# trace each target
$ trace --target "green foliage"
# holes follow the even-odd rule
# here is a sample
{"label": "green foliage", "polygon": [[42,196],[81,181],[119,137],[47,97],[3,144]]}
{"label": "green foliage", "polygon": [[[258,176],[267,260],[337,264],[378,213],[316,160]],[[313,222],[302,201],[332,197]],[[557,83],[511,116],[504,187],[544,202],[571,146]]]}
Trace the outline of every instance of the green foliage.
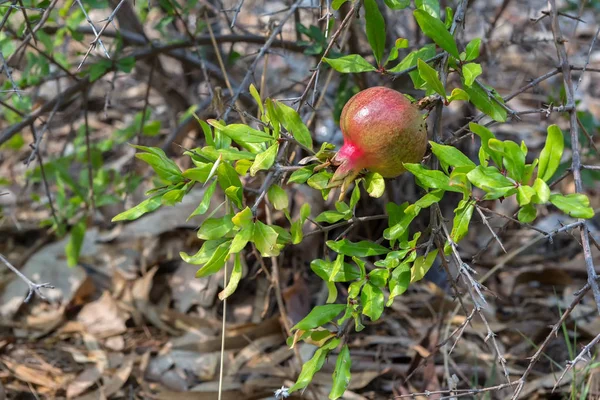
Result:
{"label": "green foliage", "polygon": [[[157,187],[147,193],[148,199],[116,216],[113,221],[133,220],[162,206],[170,206],[180,201],[195,185],[201,185],[205,192],[200,202],[189,218],[208,214],[198,226],[198,237],[204,242],[196,254],[179,253],[184,261],[199,266],[197,277],[204,277],[218,272],[227,265],[232,271],[228,284],[219,295],[222,300],[233,295],[243,276],[242,254],[251,243],[262,257],[277,257],[285,247],[301,243],[305,237],[304,226],[308,220],[323,230],[342,228],[363,219],[356,215],[363,188],[372,198],[381,198],[387,184],[381,175],[366,170],[343,188],[349,191],[331,208],[312,216],[308,202],[296,210],[288,191],[291,186],[304,185],[319,191],[324,199],[330,199],[334,188],[332,162],[335,146],[324,142],[314,154],[312,135],[299,113],[283,102],[264,97],[250,84],[249,91],[257,106],[257,118],[249,125],[216,120],[198,121],[205,136],[205,146],[184,152],[194,165],[183,171],[158,148],[139,146],[136,157],[151,166],[156,174]],[[439,252],[430,237],[426,243],[421,232],[413,232],[415,218],[424,210],[442,201],[448,191],[457,193],[460,198],[455,206],[449,238],[453,246],[468,235],[473,213],[482,201],[514,197],[519,205],[518,220],[529,223],[535,219],[538,206],[553,206],[576,218],[591,218],[594,214],[586,195],[552,193],[548,183],[560,168],[565,144],[562,132],[556,125],[549,126],[547,140],[539,158],[527,163],[528,146],[508,140],[500,140],[485,126],[471,122],[469,128],[481,141],[477,162],[453,146],[430,142],[432,155],[439,163],[439,170],[415,162],[404,165],[424,191],[415,203],[386,203],[387,224],[382,241],[351,241],[343,237],[325,242],[329,250],[325,256],[310,263],[311,270],[324,281],[328,291],[326,304],[317,306],[292,328],[294,336],[287,341],[292,346],[303,340],[318,344],[315,354],[304,366],[290,392],[305,389],[333,351],[342,345],[337,357],[330,399],[339,399],[349,385],[351,364],[350,352],[343,338],[352,323],[356,332],[364,329],[364,319],[379,320],[386,309],[414,283],[420,281],[434,265]],[[461,52],[450,30],[455,12],[448,7],[442,22],[439,1],[416,0],[413,15],[422,33],[434,42],[412,51],[399,61],[402,50],[408,47],[408,39],[400,38],[387,50],[385,21],[375,0],[364,0],[366,36],[375,60],[375,65],[359,54],[330,53],[323,61],[339,73],[409,74],[414,87],[446,105],[453,101],[468,101],[495,121],[506,121],[507,114],[502,97],[492,88],[482,84],[483,67],[477,61],[482,41],[474,38]],[[321,54],[328,42],[319,28],[297,25],[298,31],[307,38],[305,54]],[[341,76],[333,112],[337,119],[344,104],[358,90],[350,75]],[[132,68],[131,62],[123,59],[114,64],[101,62],[90,66],[100,77],[110,68]],[[266,198],[267,206],[279,211],[278,223],[265,223],[260,212]],[[290,147],[301,149],[306,157],[298,165],[288,166]],[[71,232],[70,257],[75,259],[81,239],[75,226]],[[456,87],[448,87],[440,77],[441,61],[447,62],[448,72],[461,79],[447,79]],[[384,0],[389,12],[406,8],[411,2],[402,0]],[[85,193],[80,186],[55,170],[61,186],[79,188],[84,199]],[[135,129],[121,130],[121,140],[128,141],[145,120],[140,114]],[[150,122],[144,126],[144,134],[156,134],[161,127]],[[262,181],[258,195],[251,189],[245,185],[247,181]],[[214,208],[211,202],[216,193],[222,193],[224,200]],[[334,0],[331,7],[338,9],[346,0]],[[347,297],[340,299],[339,287],[347,288]],[[59,193],[58,199],[63,203],[65,196]],[[447,242],[444,251],[453,248]]]}

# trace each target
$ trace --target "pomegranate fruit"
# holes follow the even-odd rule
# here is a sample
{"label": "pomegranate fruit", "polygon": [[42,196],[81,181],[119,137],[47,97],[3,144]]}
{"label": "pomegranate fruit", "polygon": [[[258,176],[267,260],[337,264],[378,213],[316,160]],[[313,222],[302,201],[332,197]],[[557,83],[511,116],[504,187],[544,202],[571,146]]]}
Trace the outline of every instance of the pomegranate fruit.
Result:
{"label": "pomegranate fruit", "polygon": [[427,145],[427,135],[426,124],[420,111],[409,99],[399,92],[385,87],[373,87],[355,94],[345,105],[340,116],[340,125],[344,138],[344,144],[332,159],[332,163],[338,167],[331,181],[330,186],[348,183],[352,180],[364,169],[376,172],[387,178],[397,177],[405,171],[403,164],[420,162],[425,153]]}

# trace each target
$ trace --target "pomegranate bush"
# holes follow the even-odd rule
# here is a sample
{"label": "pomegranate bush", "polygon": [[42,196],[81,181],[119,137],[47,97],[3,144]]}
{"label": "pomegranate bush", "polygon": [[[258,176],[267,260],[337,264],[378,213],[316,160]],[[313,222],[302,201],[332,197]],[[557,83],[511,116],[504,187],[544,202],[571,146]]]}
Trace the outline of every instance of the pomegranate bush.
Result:
{"label": "pomegranate bush", "polygon": [[[586,195],[552,193],[548,183],[557,171],[564,148],[563,132],[554,124],[547,128],[547,139],[539,158],[527,164],[528,149],[524,142],[500,141],[484,124],[470,123],[469,130],[481,140],[477,161],[432,134],[428,147],[426,121],[430,110],[457,101],[468,101],[494,121],[505,121],[510,110],[498,94],[479,79],[481,67],[476,61],[479,55],[480,39],[472,40],[461,52],[453,36],[457,24],[465,16],[462,4],[457,10],[447,9],[443,20],[437,2],[418,2],[414,16],[423,33],[434,42],[410,53],[397,63],[399,50],[408,46],[406,39],[398,39],[385,58],[385,24],[374,0],[364,0],[367,37],[373,51],[375,66],[357,53],[322,60],[339,73],[377,73],[387,75],[409,74],[415,88],[423,91],[427,99],[418,103],[393,90],[382,87],[371,88],[359,93],[347,102],[341,115],[340,125],[344,136],[344,145],[336,153],[333,145],[323,142],[315,152],[311,133],[298,110],[283,102],[263,97],[252,84],[248,90],[256,102],[258,117],[249,124],[227,123],[223,120],[198,121],[204,133],[205,146],[184,151],[195,167],[183,171],[158,148],[139,146],[137,156],[153,168],[162,185],[149,193],[145,201],[115,217],[113,221],[133,220],[162,206],[176,205],[195,185],[206,185],[204,197],[192,215],[209,215],[198,229],[198,237],[205,241],[196,254],[181,253],[182,260],[199,266],[197,277],[201,278],[219,272],[230,261],[234,267],[226,287],[219,295],[222,300],[234,293],[242,275],[241,254],[252,245],[264,257],[277,257],[286,247],[302,243],[308,219],[318,224],[352,223],[360,218],[355,212],[363,187],[369,196],[379,198],[384,192],[387,179],[409,170],[422,190],[422,197],[414,203],[388,203],[386,207],[388,223],[381,242],[338,240],[327,241],[326,245],[336,255],[331,259],[315,259],[309,267],[328,285],[327,304],[317,306],[291,329],[290,346],[302,341],[318,344],[319,348],[303,368],[291,392],[306,388],[331,351],[340,346],[330,398],[342,397],[350,379],[351,354],[345,342],[350,330],[362,331],[364,318],[374,321],[413,283],[422,279],[438,257],[452,256],[467,233],[477,202],[515,197],[519,205],[518,219],[527,224],[536,218],[537,206],[551,204],[575,218],[591,218],[594,214]],[[456,206],[451,230],[442,234],[444,241],[438,247],[431,232],[411,231],[411,222],[427,208],[434,218],[442,218],[437,205],[448,192],[458,193],[462,198]],[[297,218],[291,218],[287,188],[291,185],[306,185],[328,198],[339,190],[342,194],[334,209],[314,215],[309,204],[303,205]],[[288,221],[283,227],[257,218],[260,207],[271,207],[284,212]],[[250,195],[244,188],[248,176],[265,176],[259,193]],[[224,193],[226,201],[215,209],[210,209],[211,199],[218,189]],[[459,74],[461,86],[449,89],[446,84],[447,73]],[[301,151],[305,156],[301,163],[290,165],[288,156],[291,150]],[[385,1],[391,9],[405,8],[410,2]],[[340,284],[347,288],[348,297],[341,299],[337,289]],[[422,164],[423,156],[429,146],[432,155]],[[335,0],[332,7],[339,8],[344,1]],[[473,280],[473,286],[478,292],[480,285]]]}

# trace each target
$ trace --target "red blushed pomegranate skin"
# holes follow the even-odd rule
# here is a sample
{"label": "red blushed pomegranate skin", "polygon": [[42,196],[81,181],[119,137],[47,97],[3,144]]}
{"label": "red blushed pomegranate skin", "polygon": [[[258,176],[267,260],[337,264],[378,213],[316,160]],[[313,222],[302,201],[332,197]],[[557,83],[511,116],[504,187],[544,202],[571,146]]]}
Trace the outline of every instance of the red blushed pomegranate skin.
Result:
{"label": "red blushed pomegranate skin", "polygon": [[340,125],[344,138],[344,144],[335,157],[335,162],[340,164],[341,169],[349,174],[356,174],[363,168],[380,174],[384,177],[390,178],[395,177],[406,171],[401,163],[416,163],[421,161],[425,153],[427,145],[427,135],[426,124],[418,108],[413,104],[402,94],[394,90],[384,87],[374,87],[362,91],[351,98],[344,107],[340,119]]}

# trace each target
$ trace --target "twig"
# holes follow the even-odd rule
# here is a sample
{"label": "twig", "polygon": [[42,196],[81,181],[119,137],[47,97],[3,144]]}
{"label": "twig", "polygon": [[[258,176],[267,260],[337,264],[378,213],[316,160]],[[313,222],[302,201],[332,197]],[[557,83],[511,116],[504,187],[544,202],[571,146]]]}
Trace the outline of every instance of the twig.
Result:
{"label": "twig", "polygon": [[110,59],[110,56],[108,52],[100,38],[96,29],[94,25],[86,11],[84,6],[80,0],[76,0],[85,17],[93,32],[96,37],[90,46],[88,51],[79,65],[77,69],[78,71],[85,61],[91,51],[95,46],[97,42],[100,45],[106,57]]}
{"label": "twig", "polygon": [[520,120],[517,113],[505,104],[505,102],[499,100],[486,86],[481,83],[479,79],[475,79],[475,82],[481,89],[485,91],[489,99],[490,99],[499,105],[508,113],[510,117],[516,117],[517,120]]}
{"label": "twig", "polygon": [[474,304],[476,311],[486,327],[487,333],[485,340],[486,342],[491,339],[494,350],[503,370],[506,379],[509,380],[509,375],[505,359],[501,352],[495,337],[496,336],[489,325],[487,319],[482,311],[483,306],[487,303],[481,291],[484,288],[482,284],[473,278],[471,274],[473,270],[470,266],[463,261],[458,252],[456,245],[452,239],[443,220],[443,216],[439,207],[436,207],[439,219],[439,223],[445,239],[450,245],[454,259],[459,271],[459,276],[462,277],[470,297]]}
{"label": "twig", "polygon": [[[225,345],[226,327],[226,323],[227,297],[223,298],[222,319],[221,345],[220,352],[220,366],[218,386],[218,400],[221,400],[222,396],[222,390],[224,370],[224,357]],[[227,288],[227,267],[228,261],[226,261],[224,266],[223,275],[223,288]]]}
{"label": "twig", "polygon": [[600,166],[596,165],[582,165],[580,166],[584,169],[593,170],[600,170]]}
{"label": "twig", "polygon": [[238,16],[244,3],[244,0],[239,0],[238,4],[235,9],[234,12],[230,27],[233,28],[234,28]]}
{"label": "twig", "polygon": [[[574,108],[569,112],[570,118],[570,127],[572,150],[572,161],[571,168],[575,183],[575,188],[577,193],[583,193],[583,188],[581,174],[581,160],[579,139],[577,117],[577,113],[575,109],[575,101],[574,96],[575,92],[572,81],[571,70],[563,38],[558,19],[558,15],[556,5],[556,0],[550,0],[552,19],[552,30],[555,41],[555,44],[562,72],[567,101],[567,106],[571,106]],[[592,291],[599,313],[600,311],[600,288],[598,284],[597,277],[590,248],[589,233],[587,224],[584,219],[581,228],[581,239],[589,282],[591,286]]]}
{"label": "twig", "polygon": [[223,115],[222,120],[227,121],[229,114],[240,95],[248,86],[251,77],[258,63],[275,40],[276,37],[282,29],[286,21],[291,17],[302,2],[302,0],[296,0],[290,8],[290,10],[284,15],[279,24],[275,28],[265,43],[261,48],[237,89],[230,100],[227,108]]}
{"label": "twig", "polygon": [[504,253],[508,253],[507,252],[498,236],[496,234],[490,225],[487,218],[483,213],[478,205],[476,205],[476,208],[481,217],[483,222],[486,226],[493,236],[493,237],[498,243],[504,252]]}
{"label": "twig", "polygon": [[89,196],[89,205],[93,222],[95,214],[96,209],[94,188],[93,181],[93,172],[91,151],[90,136],[89,124],[88,117],[88,101],[89,91],[85,90],[83,93],[84,101],[84,114],[85,136],[86,141],[87,163],[88,174]]}
{"label": "twig", "polygon": [[590,60],[592,51],[595,45],[597,39],[600,33],[600,26],[594,35],[594,36],[590,45],[586,59],[585,63],[584,64],[583,69],[579,78],[576,86],[575,87],[575,91],[577,91],[580,84],[582,80]]}
{"label": "twig", "polygon": [[[205,13],[204,17],[211,39],[214,51],[217,58],[218,63],[224,78],[227,87],[232,94],[234,91],[229,80],[227,72],[216,40],[211,26]],[[246,124],[246,121],[243,115],[239,115],[243,123]],[[240,101],[236,100],[236,105],[239,109],[239,102]],[[235,21],[237,14],[233,16]],[[243,0],[241,0],[240,8],[242,3],[243,5]],[[191,36],[191,33],[188,34]]]}
{"label": "twig", "polygon": [[360,6],[360,2],[359,5],[353,4],[352,8],[348,13],[336,31],[332,35],[327,47],[313,71],[313,72],[303,92],[298,100],[296,107],[296,110],[299,111],[306,99],[311,88],[316,81],[318,73],[323,62],[323,58],[325,58],[342,32],[349,24],[352,19],[358,11]]}
{"label": "twig", "polygon": [[380,220],[390,218],[384,214],[379,215],[368,216],[362,217],[354,217],[349,220],[340,222],[324,227],[314,221],[309,219],[309,221],[318,227],[318,229],[307,233],[303,236],[306,237],[311,236],[315,234],[324,233],[338,228],[365,222],[375,220]]}
{"label": "twig", "polygon": [[590,353],[592,348],[597,345],[600,341],[600,332],[593,340],[588,343],[574,359],[568,362],[566,367],[561,374],[554,386],[552,392],[554,392],[557,387],[564,377],[579,361],[583,361],[585,356],[589,356],[591,357]]}
{"label": "twig", "polygon": [[531,358],[529,363],[526,369],[522,375],[518,380],[518,385],[512,397],[512,400],[517,400],[523,388],[527,378],[533,369],[533,367],[537,362],[552,339],[556,336],[559,329],[576,306],[579,303],[590,288],[590,284],[586,282],[586,285],[576,292],[574,298],[557,323],[552,326],[551,331],[546,337],[543,343],[539,346],[537,350]]}
{"label": "twig", "polygon": [[0,61],[8,79],[11,84],[13,91],[17,94],[20,99],[21,97],[20,90],[18,86],[14,80],[11,73],[4,56],[1,50],[0,51]]}
{"label": "twig", "polygon": [[151,84],[156,67],[157,63],[157,59],[153,59],[152,64],[151,62],[147,85],[144,98],[144,105],[142,109],[142,115],[139,128],[137,134],[137,144],[142,146],[142,137],[147,116],[147,114],[150,114],[149,106],[149,98],[152,85]]}
{"label": "twig", "polygon": [[29,33],[32,37],[35,43],[37,44],[37,40],[26,11],[26,9],[23,5],[23,4],[22,0],[18,0],[20,7],[20,9],[23,15],[24,21],[25,19],[25,24]]}
{"label": "twig", "polygon": [[488,39],[490,38],[500,18],[510,3],[511,0],[504,0],[502,4],[497,11],[485,34],[485,38]]}
{"label": "twig", "polygon": [[37,284],[32,281],[28,278],[15,267],[0,253],[0,260],[13,272],[28,285],[29,290],[27,295],[24,301],[26,303],[30,301],[34,294],[41,298],[43,300],[47,300],[46,298],[40,290],[42,288],[54,289],[55,287],[48,283]]}

